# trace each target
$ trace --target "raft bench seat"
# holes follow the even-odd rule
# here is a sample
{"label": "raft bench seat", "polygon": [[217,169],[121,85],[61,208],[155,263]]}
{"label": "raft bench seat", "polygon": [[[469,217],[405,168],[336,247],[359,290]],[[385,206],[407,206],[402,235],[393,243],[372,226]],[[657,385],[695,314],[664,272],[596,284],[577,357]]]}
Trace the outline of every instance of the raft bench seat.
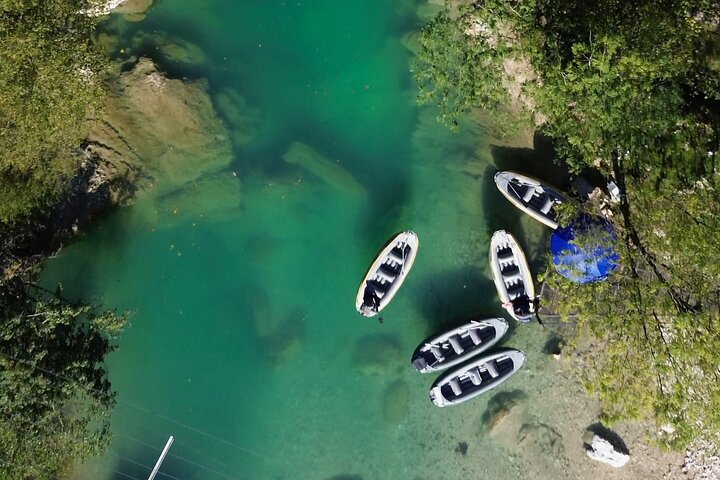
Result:
{"label": "raft bench seat", "polygon": [[388,275],[393,277],[397,276],[400,272],[401,268],[401,264],[396,264],[384,263],[380,265],[379,270]]}
{"label": "raft bench seat", "polygon": [[375,274],[381,281],[385,280],[384,281],[388,283],[388,284],[393,282],[394,281],[396,277],[395,276],[391,276],[385,273],[380,269],[375,272]]}
{"label": "raft bench seat", "polygon": [[485,364],[485,366],[488,372],[491,376],[492,378],[496,378],[500,375],[496,368],[494,360],[491,360]]}
{"label": "raft bench seat", "polygon": [[551,209],[554,203],[553,199],[549,196],[547,196],[545,202],[541,208],[540,207],[540,211],[544,214],[548,214],[548,213]]}
{"label": "raft bench seat", "polygon": [[454,351],[459,355],[464,352],[464,350],[460,343],[455,335],[454,335],[448,338],[448,340]]}
{"label": "raft bench seat", "polygon": [[507,263],[506,265],[501,268],[501,274],[504,276],[508,276],[513,275],[517,273],[519,273],[519,266],[514,263]]}
{"label": "raft bench seat", "polygon": [[462,391],[460,387],[460,384],[457,378],[452,378],[449,382],[449,384],[453,392],[456,396],[460,396],[462,393]]}
{"label": "raft bench seat", "polygon": [[528,203],[532,198],[535,195],[536,191],[535,187],[531,186],[528,186],[528,187],[524,194],[522,198],[525,203]]}
{"label": "raft bench seat", "polygon": [[472,340],[474,344],[479,345],[482,343],[482,339],[480,335],[480,332],[475,328],[471,328],[468,332],[469,336]]}
{"label": "raft bench seat", "polygon": [[479,386],[482,382],[482,378],[479,372],[479,368],[476,368],[472,369],[467,372],[467,376],[474,385]]}
{"label": "raft bench seat", "polygon": [[504,282],[508,285],[512,285],[516,283],[517,282],[521,282],[522,278],[522,276],[519,271],[519,268],[518,271],[508,275],[503,274],[503,278]]}
{"label": "raft bench seat", "polygon": [[[511,298],[511,300],[515,300],[521,296],[521,294],[525,295],[525,286],[522,281],[520,281],[516,284],[512,285],[508,288],[507,289],[507,293]],[[512,298],[513,295],[516,295],[516,297]]]}
{"label": "raft bench seat", "polygon": [[431,344],[430,349],[431,352],[438,362],[442,362],[444,359],[444,357],[441,350],[437,345]]}
{"label": "raft bench seat", "polygon": [[512,249],[508,246],[504,246],[504,247],[498,249],[497,251],[497,255],[498,259],[502,260],[505,259],[512,257],[513,255]]}

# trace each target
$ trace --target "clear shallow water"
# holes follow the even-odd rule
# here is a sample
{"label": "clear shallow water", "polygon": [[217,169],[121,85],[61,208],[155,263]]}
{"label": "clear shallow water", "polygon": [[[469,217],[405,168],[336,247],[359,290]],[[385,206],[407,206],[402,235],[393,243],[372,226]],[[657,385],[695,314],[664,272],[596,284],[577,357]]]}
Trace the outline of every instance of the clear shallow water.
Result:
{"label": "clear shallow water", "polygon": [[[258,127],[250,140],[236,143],[235,156],[224,173],[237,181],[237,189],[189,191],[183,187],[161,198],[144,193],[134,205],[111,214],[45,267],[44,280],[49,286],[61,280],[69,296],[93,298],[107,306],[133,312],[132,325],[120,339],[120,350],[109,359],[111,382],[120,395],[113,419],[114,440],[109,454],[78,471],[79,479],[145,478],[169,434],[177,439],[161,472],[180,479],[460,478],[462,471],[503,473],[503,467],[459,466],[454,449],[463,440],[476,448],[483,443],[482,418],[488,400],[482,399],[454,409],[436,409],[426,395],[433,378],[416,374],[408,363],[413,349],[427,335],[467,319],[469,315],[501,315],[487,265],[487,243],[493,230],[504,227],[523,240],[530,257],[540,258],[547,232],[512,209],[494,188],[491,175],[499,168],[519,165],[491,148],[482,127],[469,125],[457,135],[436,124],[432,110],[417,108],[408,71],[409,53],[400,38],[420,25],[411,2],[324,1],[280,2],[163,0],[134,30],[163,31],[199,45],[208,58],[201,71],[192,74],[206,77],[215,103],[229,87],[244,97]],[[353,308],[358,283],[380,246],[395,233],[409,227],[419,233],[420,249],[413,271],[392,304],[383,312],[384,324],[358,317]],[[528,350],[528,367],[501,389],[522,389],[532,396],[534,373],[547,367],[540,351],[547,336],[533,325],[510,333],[504,344]],[[294,141],[308,145],[346,172],[333,171],[322,178],[302,166],[282,159]],[[507,468],[507,478],[517,478],[517,468]]]}

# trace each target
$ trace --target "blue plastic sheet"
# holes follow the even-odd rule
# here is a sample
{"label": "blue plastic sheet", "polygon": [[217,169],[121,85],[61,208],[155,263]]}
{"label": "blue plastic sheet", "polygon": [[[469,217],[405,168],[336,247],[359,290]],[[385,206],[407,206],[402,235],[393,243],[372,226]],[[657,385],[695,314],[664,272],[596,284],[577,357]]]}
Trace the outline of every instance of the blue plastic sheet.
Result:
{"label": "blue plastic sheet", "polygon": [[559,228],[551,235],[550,246],[553,262],[558,273],[572,281],[580,284],[604,280],[616,267],[619,256],[614,248],[617,237],[611,225],[604,220],[586,215],[581,215],[567,226]]}

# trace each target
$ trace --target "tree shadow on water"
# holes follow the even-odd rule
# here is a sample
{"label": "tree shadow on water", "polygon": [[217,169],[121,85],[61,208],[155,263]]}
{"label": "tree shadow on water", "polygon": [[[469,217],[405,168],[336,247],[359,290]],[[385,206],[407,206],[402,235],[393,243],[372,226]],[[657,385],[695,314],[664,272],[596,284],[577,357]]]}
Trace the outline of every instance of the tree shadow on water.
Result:
{"label": "tree shadow on water", "polygon": [[565,164],[555,160],[556,156],[553,144],[549,138],[539,133],[535,133],[533,141],[533,148],[522,148],[499,146],[495,145],[491,146],[491,155],[498,171],[510,170],[525,174],[547,181],[557,187],[563,187],[570,178]]}
{"label": "tree shadow on water", "polygon": [[488,166],[481,179],[481,192],[482,204],[486,206],[485,211],[488,246],[493,233],[498,230],[504,230],[510,233],[518,239],[524,238],[524,231],[521,221],[521,216],[525,214],[512,205],[501,193],[495,185],[494,176],[497,171],[493,166]]}
{"label": "tree shadow on water", "polygon": [[378,253],[388,240],[394,235],[408,229],[413,230],[413,225],[409,224],[408,203],[410,196],[410,189],[408,181],[400,178],[393,181],[393,187],[388,189],[384,188],[378,188],[369,195],[369,205],[358,229],[362,233],[369,250],[375,249]]}

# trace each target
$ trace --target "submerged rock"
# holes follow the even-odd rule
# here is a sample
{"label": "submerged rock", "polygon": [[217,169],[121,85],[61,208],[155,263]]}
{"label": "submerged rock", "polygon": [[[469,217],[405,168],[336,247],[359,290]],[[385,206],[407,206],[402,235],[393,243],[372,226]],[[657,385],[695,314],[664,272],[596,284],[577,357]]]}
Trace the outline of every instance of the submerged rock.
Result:
{"label": "submerged rock", "polygon": [[287,163],[299,165],[327,183],[341,191],[350,193],[357,196],[366,196],[365,188],[348,172],[336,163],[329,160],[311,147],[303,143],[297,141],[292,143],[289,149],[282,157]]}
{"label": "submerged rock", "polygon": [[256,335],[262,339],[269,337],[275,329],[274,321],[269,298],[265,290],[259,287],[253,287],[248,289],[247,293],[251,299],[251,306],[253,323]]}
{"label": "submerged rock", "polygon": [[424,21],[428,21],[434,17],[439,13],[444,10],[444,4],[428,1],[430,2],[422,3],[416,7],[416,14],[419,19]]}
{"label": "submerged rock", "polygon": [[566,471],[570,461],[566,458],[563,437],[554,427],[539,421],[533,421],[523,425],[518,433],[516,449],[520,453],[531,463],[537,467],[540,471],[551,471],[555,470]]}
{"label": "submerged rock", "polygon": [[248,106],[245,98],[232,88],[224,87],[213,98],[217,110],[226,121],[229,126],[234,146],[239,147],[249,142],[255,135],[259,128],[261,117],[259,109]]}
{"label": "submerged rock", "polygon": [[253,262],[260,265],[267,264],[276,253],[281,245],[281,242],[277,239],[271,236],[258,232],[256,232],[249,236],[242,246],[243,253]]}
{"label": "submerged rock", "polygon": [[156,62],[163,67],[177,69],[184,71],[192,71],[201,70],[208,65],[208,59],[201,47],[185,39],[161,31],[149,33],[142,31],[133,36],[129,49],[129,53],[151,57]]}
{"label": "submerged rock", "polygon": [[554,459],[563,457],[564,453],[564,445],[562,437],[555,429],[544,423],[538,422],[534,422],[523,425],[520,430],[518,436],[518,444],[523,450],[532,451],[541,457]]}
{"label": "submerged rock", "polygon": [[405,48],[412,52],[415,56],[419,55],[421,50],[420,39],[420,33],[417,31],[412,31],[407,33],[402,37],[401,42]]}
{"label": "submerged rock", "polygon": [[407,415],[407,408],[409,393],[408,385],[400,379],[386,388],[383,398],[383,417],[386,422],[396,424],[401,422]]}
{"label": "submerged rock", "polygon": [[300,311],[289,313],[282,323],[263,339],[263,344],[266,355],[272,365],[276,367],[285,363],[300,347],[305,334],[305,330],[306,324],[305,317]]}
{"label": "submerged rock", "polygon": [[492,397],[488,403],[488,408],[483,417],[483,424],[485,432],[491,437],[502,440],[506,439],[513,443],[525,419],[526,413],[527,396],[524,392],[517,390],[518,391],[505,392],[499,393]]}
{"label": "submerged rock", "polygon": [[93,126],[88,136],[86,151],[108,161],[116,167],[120,176],[130,183],[138,183],[141,188],[156,191],[158,196],[180,189],[213,172],[223,171],[232,160],[232,152],[227,132],[215,113],[204,82],[189,83],[165,78],[149,59],[141,58],[132,71],[125,73],[119,78],[115,91],[107,100],[104,119]]}
{"label": "submerged rock", "polygon": [[518,401],[512,401],[504,405],[492,413],[485,424],[485,431],[492,437],[501,437],[508,433],[512,436],[516,436],[520,429],[522,418],[525,412],[525,406]]}
{"label": "submerged rock", "polygon": [[239,179],[229,171],[223,171],[205,176],[187,183],[180,188],[158,198],[158,206],[157,211],[167,213],[179,219],[196,220],[202,218],[211,218],[216,221],[231,217],[236,214],[241,200],[241,191]]}
{"label": "submerged rock", "polygon": [[110,14],[112,12],[122,14],[126,17],[126,20],[133,21],[141,20],[145,16],[145,12],[149,9],[153,2],[153,0],[106,0],[102,4],[84,12],[90,16],[102,16]]}
{"label": "submerged rock", "polygon": [[356,342],[353,355],[355,365],[361,373],[368,375],[379,375],[387,373],[393,367],[404,364],[402,356],[402,347],[399,339],[395,335],[383,334],[370,335],[359,338]]}

